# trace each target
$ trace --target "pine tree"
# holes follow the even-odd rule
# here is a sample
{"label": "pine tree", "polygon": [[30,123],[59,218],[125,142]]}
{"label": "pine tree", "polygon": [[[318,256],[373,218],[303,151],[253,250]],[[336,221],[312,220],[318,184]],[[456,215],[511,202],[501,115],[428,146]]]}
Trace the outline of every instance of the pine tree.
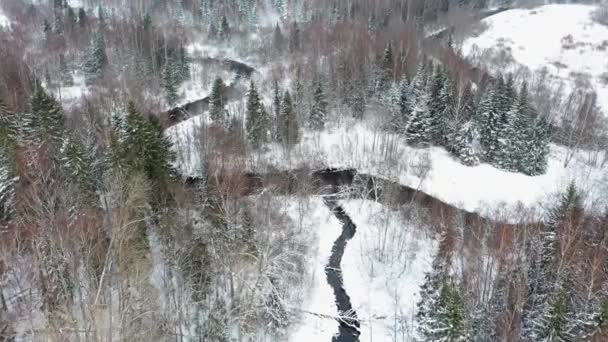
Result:
{"label": "pine tree", "polygon": [[410,115],[414,108],[414,99],[415,101],[413,90],[405,77],[400,82],[397,88],[395,99],[391,101],[398,107],[393,112],[389,128],[391,132],[400,133],[404,133]]}
{"label": "pine tree", "polygon": [[282,54],[285,47],[285,39],[281,31],[279,24],[277,23],[274,30],[273,35],[273,47],[276,52],[280,55]]}
{"label": "pine tree", "polygon": [[435,310],[436,310],[442,286],[447,276],[447,271],[445,265],[445,261],[441,259],[441,255],[437,254],[433,262],[431,271],[425,274],[425,280],[420,289],[420,299],[417,304],[417,309],[415,317],[418,324],[418,334],[421,338],[421,340],[426,340],[432,337],[432,326],[434,319]]}
{"label": "pine tree", "polygon": [[267,113],[261,101],[253,80],[252,79],[249,91],[247,95],[247,99],[246,112],[247,110],[246,127],[247,137],[254,148],[258,147],[262,144],[268,142],[269,128],[270,121]]}
{"label": "pine tree", "polygon": [[0,148],[0,225],[2,225],[4,221],[10,220],[14,214],[14,207],[15,185],[17,178],[15,177],[14,166],[11,158],[7,156],[4,148]]}
{"label": "pine tree", "polygon": [[574,184],[570,184],[559,200],[558,204],[550,210],[540,235],[540,241],[533,251],[532,259],[528,267],[528,294],[522,315],[522,339],[526,341],[539,341],[543,340],[554,341],[547,336],[554,336],[555,331],[563,335],[571,329],[563,327],[564,316],[569,309],[565,308],[567,298],[559,298],[565,289],[563,288],[564,278],[562,274],[557,274],[557,267],[560,247],[558,233],[561,225],[566,224],[575,218],[582,216],[582,199]]}
{"label": "pine tree", "polygon": [[88,24],[86,12],[82,6],[78,11],[78,23],[81,28],[85,28]]}
{"label": "pine tree", "polygon": [[81,185],[83,190],[92,192],[94,189],[94,177],[92,167],[94,161],[86,153],[84,146],[74,138],[68,135],[63,140],[62,146],[60,150],[60,164],[66,178]]}
{"label": "pine tree", "polygon": [[380,60],[378,67],[379,68],[378,72],[376,88],[375,90],[378,95],[383,95],[387,91],[391,84],[393,67],[394,63],[392,47],[392,43],[389,41],[386,46],[381,59]]}
{"label": "pine tree", "polygon": [[447,142],[447,138],[450,132],[448,122],[453,121],[456,116],[455,109],[456,111],[456,98],[454,85],[449,75],[443,75],[443,83],[439,92],[437,100],[438,105],[434,107],[435,112],[432,112],[433,116],[434,134],[434,143],[441,145],[445,145]]}
{"label": "pine tree", "polygon": [[122,170],[128,173],[133,172],[140,172],[147,176],[149,180],[159,185],[165,182],[172,177],[173,173],[172,162],[176,159],[171,147],[171,142],[163,135],[159,122],[148,120],[138,111],[133,102],[129,102],[127,110],[126,120],[115,118],[114,123],[114,135],[112,151],[114,164]]}
{"label": "pine tree", "polygon": [[41,85],[37,85],[31,100],[31,108],[32,112],[29,120],[28,125],[25,129],[26,138],[35,142],[48,142],[57,147],[61,146],[64,132],[64,116],[61,106],[52,95],[48,94]]}
{"label": "pine tree", "polygon": [[297,118],[293,109],[293,105],[290,94],[287,90],[283,97],[281,105],[279,125],[279,139],[283,144],[288,145],[294,145],[298,143],[299,139],[299,127]]}
{"label": "pine tree", "polygon": [[18,137],[19,127],[19,123],[16,116],[4,103],[2,99],[0,99],[0,148],[6,151],[10,151],[16,145]]}
{"label": "pine tree", "polygon": [[320,131],[324,128],[327,117],[328,104],[323,91],[321,82],[318,80],[313,96],[313,103],[310,114],[309,119],[310,128],[314,130]]}
{"label": "pine tree", "polygon": [[280,136],[281,126],[280,119],[281,121],[281,96],[278,81],[277,79],[274,79],[273,84],[273,105],[272,103],[273,109],[274,119],[276,123],[275,127],[275,131],[273,133],[273,138],[279,141],[281,140]]}
{"label": "pine tree", "polygon": [[189,58],[185,48],[182,44],[177,51],[177,64],[178,68],[179,82],[182,82],[190,79],[190,58]]}
{"label": "pine tree", "polygon": [[59,63],[60,65],[60,69],[61,81],[63,86],[68,87],[73,86],[74,82],[72,75],[68,67],[63,54],[60,54],[60,59]]}
{"label": "pine tree", "polygon": [[108,59],[106,54],[104,38],[101,33],[97,33],[90,51],[84,66],[85,75],[87,84],[91,84],[100,77],[103,72],[108,64]]}
{"label": "pine tree", "polygon": [[67,14],[67,22],[69,31],[72,32],[74,31],[77,25],[77,18],[73,8],[69,6],[68,5]]}
{"label": "pine tree", "polygon": [[225,120],[225,86],[223,80],[219,77],[213,82],[210,98],[210,117],[214,123],[222,125]]}
{"label": "pine tree", "polygon": [[412,111],[405,126],[404,132],[407,140],[413,144],[425,144],[430,142],[433,138],[434,128],[433,119],[430,112],[429,105],[430,100],[424,84],[424,71],[421,69],[414,79],[412,87],[414,93],[415,99]]}
{"label": "pine tree", "polygon": [[466,121],[472,120],[475,114],[476,110],[475,103],[475,99],[472,90],[472,86],[470,82],[467,82],[462,91],[462,93],[459,101],[458,110],[457,116],[459,120]]}
{"label": "pine tree", "polygon": [[451,342],[459,342],[470,341],[468,326],[468,320],[463,297],[458,287],[449,280],[446,280],[442,286],[439,297],[437,301],[435,310],[431,313],[431,318],[428,322],[429,329],[426,341]]}
{"label": "pine tree", "polygon": [[471,166],[475,166],[479,164],[479,158],[477,154],[476,147],[478,145],[479,135],[475,123],[470,121],[464,124],[449,137],[449,144],[451,152],[457,156],[464,165]]}
{"label": "pine tree", "polygon": [[220,39],[225,40],[229,40],[231,36],[231,29],[226,16],[224,14],[221,18],[219,32],[218,32]]}
{"label": "pine tree", "polygon": [[300,30],[297,21],[294,21],[291,27],[289,38],[289,52],[293,54],[299,51],[301,47],[300,34]]}
{"label": "pine tree", "polygon": [[101,5],[102,4],[100,4],[97,9],[97,17],[100,31],[105,29],[106,25],[105,18],[105,13]]}
{"label": "pine tree", "polygon": [[179,72],[177,62],[170,53],[165,62],[162,73],[163,83],[163,87],[165,88],[166,96],[166,100],[169,106],[173,106],[176,102],[179,96],[178,94],[179,80]]}
{"label": "pine tree", "polygon": [[498,135],[501,128],[500,122],[501,118],[501,114],[496,103],[496,87],[491,87],[485,91],[479,104],[475,118],[476,123],[479,128],[480,136],[480,141],[483,152],[484,161],[494,162],[496,154],[498,150]]}

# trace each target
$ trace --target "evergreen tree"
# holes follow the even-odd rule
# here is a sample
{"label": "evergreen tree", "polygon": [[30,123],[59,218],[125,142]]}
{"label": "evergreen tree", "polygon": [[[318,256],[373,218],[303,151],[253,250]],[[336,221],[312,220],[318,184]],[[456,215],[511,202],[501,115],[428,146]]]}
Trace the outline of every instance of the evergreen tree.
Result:
{"label": "evergreen tree", "polygon": [[490,162],[494,162],[499,147],[498,144],[498,135],[501,128],[501,114],[496,103],[496,88],[493,87],[486,90],[479,104],[475,118],[477,126],[479,127],[481,148],[482,146],[484,160]]}
{"label": "evergreen tree", "polygon": [[28,121],[28,127],[26,127],[26,138],[38,142],[48,142],[59,148],[63,139],[64,129],[64,118],[61,106],[52,95],[48,94],[41,85],[37,85],[31,100],[31,108],[32,112]]}
{"label": "evergreen tree", "polygon": [[171,142],[163,135],[159,122],[148,120],[138,111],[133,102],[129,102],[127,110],[126,121],[115,117],[114,124],[114,135],[112,151],[114,164],[120,169],[127,173],[134,172],[140,172],[157,185],[161,185],[171,178],[173,174],[172,162],[176,159],[171,147]]}
{"label": "evergreen tree", "polygon": [[105,17],[105,13],[101,5],[102,4],[100,4],[97,9],[97,17],[100,31],[104,30],[106,26]]}
{"label": "evergreen tree", "polygon": [[480,162],[477,154],[476,147],[478,145],[479,135],[474,122],[467,122],[454,133],[450,135],[449,142],[451,152],[457,156],[464,165],[471,166],[476,166]]}
{"label": "evergreen tree", "polygon": [[219,77],[213,82],[210,98],[210,117],[214,123],[222,125],[225,121],[225,86],[223,80]]}
{"label": "evergreen tree", "polygon": [[412,111],[405,126],[404,133],[409,143],[416,144],[424,144],[428,143],[432,140],[434,131],[434,124],[429,107],[429,96],[426,90],[423,79],[424,75],[424,71],[421,69],[414,79],[412,87],[413,89],[415,99]]}
{"label": "evergreen tree", "polygon": [[293,109],[293,105],[290,94],[287,90],[284,95],[281,107],[279,125],[279,139],[283,144],[288,145],[294,145],[298,143],[299,139],[299,127],[297,118]]}
{"label": "evergreen tree", "polygon": [[381,59],[380,60],[378,67],[379,68],[378,72],[376,88],[375,90],[377,94],[382,95],[387,91],[391,84],[392,74],[394,63],[392,47],[392,43],[389,41],[386,46]]}
{"label": "evergreen tree", "polygon": [[393,113],[390,124],[390,131],[397,133],[404,133],[410,115],[413,111],[414,107],[414,99],[415,101],[413,90],[405,77],[400,82],[396,92],[396,99],[392,101],[397,105],[397,109],[393,111]]}
{"label": "evergreen tree", "polygon": [[268,137],[270,120],[266,111],[261,101],[253,80],[252,79],[247,98],[247,102],[246,109],[247,113],[246,124],[246,128],[247,136],[253,147],[256,148],[262,144],[268,142]]}
{"label": "evergreen tree", "polygon": [[212,40],[217,38],[218,36],[218,30],[216,26],[213,22],[211,22],[208,27],[208,38]]}
{"label": "evergreen tree", "polygon": [[103,72],[108,64],[108,59],[106,54],[104,38],[101,33],[97,33],[90,51],[84,66],[84,70],[87,84],[92,84]]}
{"label": "evergreen tree", "polygon": [[293,54],[299,51],[301,47],[301,36],[299,27],[297,21],[294,21],[291,27],[289,38],[289,52]]}
{"label": "evergreen tree", "polygon": [[522,315],[522,339],[526,341],[553,341],[549,336],[556,338],[556,334],[564,336],[571,329],[562,325],[566,314],[570,320],[567,298],[560,298],[565,290],[562,286],[564,279],[563,274],[557,274],[557,267],[560,247],[558,233],[561,225],[571,223],[573,218],[582,216],[583,209],[580,195],[574,184],[570,184],[559,200],[558,204],[550,210],[542,230],[539,243],[533,247],[533,254],[528,269],[528,294]]}
{"label": "evergreen tree", "polygon": [[422,340],[428,340],[432,335],[432,326],[434,319],[435,312],[439,298],[442,286],[447,276],[447,270],[445,266],[445,261],[441,259],[441,255],[437,254],[433,262],[431,271],[426,273],[425,274],[425,280],[420,289],[420,299],[417,304],[417,309],[415,317],[418,324],[418,333]]}
{"label": "evergreen tree", "polygon": [[83,145],[78,141],[68,135],[63,140],[62,146],[60,150],[60,164],[66,178],[81,185],[82,190],[92,192],[94,191],[94,178],[92,168],[94,162],[90,156],[86,154],[86,151]]}
{"label": "evergreen tree", "polygon": [[0,149],[3,149],[5,151],[10,151],[16,145],[18,137],[18,131],[19,124],[16,116],[4,103],[0,98]]}
{"label": "evergreen tree", "polygon": [[430,319],[427,323],[429,327],[426,337],[426,341],[451,342],[459,342],[470,341],[468,326],[468,320],[463,297],[458,287],[448,280],[442,285],[439,297]]}
{"label": "evergreen tree", "polygon": [[450,132],[448,122],[453,121],[456,116],[455,110],[456,108],[456,98],[454,85],[449,75],[443,75],[443,83],[439,92],[437,100],[437,105],[434,107],[433,118],[435,128],[434,131],[434,142],[437,144],[443,145],[447,142],[447,138]]}
{"label": "evergreen tree", "polygon": [[53,30],[51,25],[48,20],[45,19],[43,22],[43,31],[48,39],[50,34],[51,34]]}
{"label": "evergreen tree", "polygon": [[81,28],[85,28],[88,24],[86,12],[85,12],[84,8],[80,7],[78,11],[78,23]]}
{"label": "evergreen tree", "polygon": [[190,79],[190,59],[187,54],[186,50],[182,44],[177,51],[177,61],[178,73],[179,83]]}
{"label": "evergreen tree", "polygon": [[176,102],[179,96],[178,94],[179,80],[179,71],[177,63],[171,53],[167,58],[164,65],[162,73],[163,83],[163,87],[165,88],[166,96],[166,100],[169,106],[173,106]]}
{"label": "evergreen tree", "polygon": [[225,40],[229,40],[231,36],[231,29],[226,16],[224,14],[221,18],[219,31],[219,35],[220,39]]}
{"label": "evergreen tree", "polygon": [[77,25],[77,17],[72,7],[68,6],[67,13],[67,23],[69,31],[72,32],[74,31]]}
{"label": "evergreen tree", "polygon": [[475,114],[476,110],[475,103],[475,99],[472,90],[472,86],[469,81],[463,88],[459,103],[457,116],[459,120],[466,121],[472,120]]}
{"label": "evergreen tree", "polygon": [[7,156],[4,148],[0,148],[0,225],[12,218],[14,214],[14,207],[15,185],[17,179],[15,176],[13,161]]}
{"label": "evergreen tree", "polygon": [[279,86],[277,79],[274,79],[273,86],[273,111],[274,117],[276,124],[275,131],[272,137],[280,142],[280,137],[281,125],[280,121],[281,117],[281,96]]}
{"label": "evergreen tree", "polygon": [[276,52],[280,55],[283,51],[285,46],[285,39],[281,31],[279,24],[277,23],[274,30],[273,35],[273,47]]}
{"label": "evergreen tree", "polygon": [[319,131],[323,129],[325,125],[327,119],[328,103],[326,99],[323,91],[321,82],[318,80],[313,96],[313,103],[310,114],[309,119],[310,128]]}
{"label": "evergreen tree", "polygon": [[72,75],[68,67],[63,54],[60,54],[60,59],[59,63],[60,65],[60,69],[61,81],[63,86],[68,87],[73,86],[74,82]]}

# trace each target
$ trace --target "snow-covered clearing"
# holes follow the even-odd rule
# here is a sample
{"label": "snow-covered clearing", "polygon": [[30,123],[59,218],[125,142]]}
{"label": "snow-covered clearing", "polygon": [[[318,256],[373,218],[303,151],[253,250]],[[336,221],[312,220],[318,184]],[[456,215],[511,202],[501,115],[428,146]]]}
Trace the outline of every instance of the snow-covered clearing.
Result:
{"label": "snow-covered clearing", "polygon": [[[372,124],[363,122],[343,122],[335,127],[331,127],[320,133],[305,131],[300,143],[289,150],[277,145],[271,145],[263,152],[253,156],[237,165],[246,164],[251,171],[261,170],[269,166],[284,170],[305,167],[320,169],[328,167],[343,168],[356,168],[359,172],[379,176],[422,191],[439,199],[463,209],[490,216],[498,209],[503,209],[502,214],[526,208],[536,208],[561,191],[573,180],[577,186],[588,193],[588,204],[599,207],[608,204],[608,200],[605,195],[608,190],[608,173],[606,169],[588,164],[589,152],[582,151],[576,154],[568,166],[563,167],[567,151],[564,147],[552,145],[547,174],[531,177],[523,174],[504,171],[487,164],[471,167],[467,167],[451,156],[445,149],[437,147],[425,148],[409,147],[401,136],[386,133]],[[194,176],[200,174],[199,148],[195,146],[200,139],[201,117],[194,117],[171,128],[166,133],[173,141],[178,155],[177,166],[184,174]]]}
{"label": "snow-covered clearing", "polygon": [[53,88],[52,90],[56,98],[60,100],[61,104],[66,108],[68,108],[78,103],[83,96],[89,95],[89,90],[85,82],[85,78],[83,72],[75,72],[72,74],[74,82],[72,86],[66,87],[61,87]]}
{"label": "snow-covered clearing", "polygon": [[361,322],[361,341],[412,341],[413,322],[420,286],[424,281],[424,273],[430,270],[436,247],[435,241],[432,237],[426,236],[424,230],[409,222],[398,212],[387,208],[377,202],[366,200],[348,200],[341,203],[345,210],[357,227],[357,232],[346,248],[342,263],[345,290],[348,294]]}
{"label": "snow-covered clearing", "polygon": [[[483,60],[493,59],[496,65],[488,65],[489,69],[514,71],[518,66],[524,66],[535,72],[546,67],[549,76],[556,85],[563,81],[567,92],[586,84],[596,90],[599,104],[608,116],[608,27],[592,21],[592,12],[598,7],[589,5],[561,4],[553,4],[530,9],[515,9],[506,11],[487,18],[483,22],[488,25],[488,29],[477,37],[466,39],[463,44],[463,52],[465,56],[474,57],[489,51],[490,55],[484,55]],[[500,56],[505,53],[502,58],[490,58]]]}
{"label": "snow-covered clearing", "polygon": [[337,310],[333,290],[327,282],[326,276],[324,271],[330,257],[333,244],[342,231],[342,225],[325,205],[320,197],[315,197],[305,201],[286,200],[286,214],[295,222],[300,222],[302,229],[314,232],[314,242],[311,248],[311,256],[308,262],[309,276],[302,287],[303,291],[307,291],[299,323],[289,329],[293,331],[290,337],[289,342],[331,341],[333,336],[338,333],[338,322],[329,317],[337,317]]}

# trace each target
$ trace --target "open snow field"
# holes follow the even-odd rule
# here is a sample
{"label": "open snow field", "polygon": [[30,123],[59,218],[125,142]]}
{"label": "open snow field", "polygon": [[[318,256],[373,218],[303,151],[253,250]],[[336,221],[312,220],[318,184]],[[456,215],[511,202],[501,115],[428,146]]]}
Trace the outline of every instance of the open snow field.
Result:
{"label": "open snow field", "polygon": [[377,202],[366,200],[348,200],[340,202],[357,227],[357,232],[346,248],[342,263],[344,286],[361,322],[361,341],[413,341],[414,317],[419,296],[420,287],[423,283],[425,272],[430,271],[437,244],[433,237],[427,236],[423,229],[408,221],[398,212],[387,208]]}
{"label": "open snow field", "polygon": [[489,50],[482,60],[487,60],[489,56],[499,56],[501,51],[507,56],[512,56],[512,60],[505,58],[496,65],[489,65],[490,69],[514,70],[519,66],[524,66],[535,72],[546,67],[549,77],[557,84],[563,81],[567,92],[586,85],[595,89],[598,96],[598,102],[608,116],[608,26],[600,25],[592,20],[592,12],[598,7],[589,5],[561,4],[552,4],[529,9],[512,9],[482,20],[489,27],[481,35],[463,41],[463,55],[471,57],[478,57]]}

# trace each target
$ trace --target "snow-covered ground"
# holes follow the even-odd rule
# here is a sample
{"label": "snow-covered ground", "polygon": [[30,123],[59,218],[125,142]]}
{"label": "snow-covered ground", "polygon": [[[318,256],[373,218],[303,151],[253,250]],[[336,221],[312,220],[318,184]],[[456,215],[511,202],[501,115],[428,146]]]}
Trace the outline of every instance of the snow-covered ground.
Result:
{"label": "snow-covered ground", "polygon": [[351,299],[352,304],[361,322],[361,341],[411,341],[414,327],[414,317],[420,286],[424,281],[425,272],[430,271],[437,245],[435,240],[414,224],[405,220],[399,212],[387,208],[376,202],[365,200],[348,200],[341,203],[345,210],[357,227],[357,232],[346,248],[342,263],[344,286]]}
{"label": "snow-covered ground", "polygon": [[[533,72],[547,67],[548,74],[556,84],[564,82],[568,92],[576,88],[580,88],[580,84],[587,84],[595,89],[598,95],[598,102],[608,116],[608,26],[600,25],[592,20],[592,12],[598,7],[589,5],[561,4],[552,4],[529,9],[515,9],[506,11],[484,19],[484,23],[488,25],[488,29],[478,36],[465,40],[463,44],[463,55],[471,57],[478,56],[485,51],[491,50],[490,55],[498,56],[500,51],[512,56],[513,59],[510,64],[508,58],[494,65],[488,65],[489,69],[515,70],[517,66],[525,66]],[[489,59],[486,54],[484,60]]]}
{"label": "snow-covered ground", "polygon": [[5,15],[1,8],[0,9],[0,29],[3,28],[9,28],[10,26],[10,22],[9,18]]}
{"label": "snow-covered ground", "polygon": [[[606,193],[608,189],[608,169],[587,164],[589,152],[582,151],[576,154],[568,166],[564,166],[567,149],[552,144],[547,174],[531,177],[523,174],[504,171],[487,164],[471,167],[467,167],[451,156],[445,149],[437,147],[425,148],[409,147],[401,136],[387,133],[367,122],[343,122],[336,127],[331,127],[320,133],[305,131],[300,143],[288,151],[277,145],[271,145],[263,152],[255,155],[245,162],[253,172],[270,166],[282,169],[290,169],[303,167],[318,168],[332,167],[339,168],[356,168],[359,172],[376,175],[422,191],[441,200],[461,208],[490,216],[498,209],[502,208],[503,212],[520,210],[520,205],[526,208],[537,208],[557,193],[563,191],[570,182],[575,181],[577,186],[588,193],[588,204],[600,207],[608,204]],[[194,117],[173,127],[166,132],[173,141],[178,154],[177,167],[187,175],[196,176],[201,169],[196,146],[190,144],[197,141],[198,128],[202,121],[200,117]]]}
{"label": "snow-covered ground", "polygon": [[[338,322],[330,317],[337,317],[337,310],[333,290],[327,282],[326,276],[324,271],[330,257],[333,244],[341,233],[342,225],[324,204],[321,198],[315,197],[306,202],[299,202],[288,199],[286,213],[294,222],[301,222],[302,228],[314,232],[315,239],[311,249],[311,257],[308,261],[309,275],[303,287],[307,293],[302,307],[300,323],[290,328],[293,332],[290,336],[289,342],[331,341],[333,336],[338,333]],[[307,203],[306,207],[301,205]]]}

